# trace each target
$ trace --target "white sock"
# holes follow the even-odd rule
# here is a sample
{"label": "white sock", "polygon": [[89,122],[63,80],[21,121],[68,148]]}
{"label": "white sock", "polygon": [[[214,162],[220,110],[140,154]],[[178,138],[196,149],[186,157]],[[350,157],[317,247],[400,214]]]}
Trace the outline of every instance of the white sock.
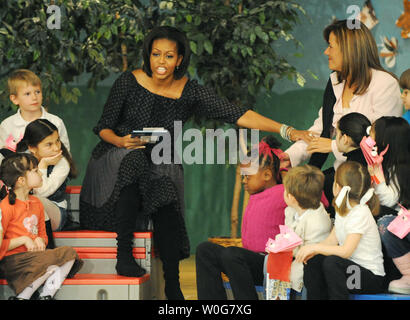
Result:
{"label": "white sock", "polygon": [[49,296],[53,297],[64,281],[72,267],[75,261],[74,259],[67,262],[61,266],[56,268],[54,272],[46,281],[43,287],[43,289],[40,295],[42,297]]}
{"label": "white sock", "polygon": [[20,298],[29,300],[35,291],[52,275],[55,270],[56,266],[50,266],[47,270],[47,271],[44,275],[37,279],[29,286],[24,289],[17,297]]}

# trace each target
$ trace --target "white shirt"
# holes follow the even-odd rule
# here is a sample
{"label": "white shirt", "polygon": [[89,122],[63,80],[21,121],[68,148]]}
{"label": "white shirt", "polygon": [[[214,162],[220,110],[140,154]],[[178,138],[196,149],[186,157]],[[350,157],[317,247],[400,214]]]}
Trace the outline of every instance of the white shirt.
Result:
{"label": "white shirt", "polygon": [[[332,227],[332,224],[329,215],[324,207],[321,202],[319,209],[307,209],[300,217],[295,209],[288,207],[285,210],[285,224],[293,230],[303,241],[301,246],[311,244],[318,243],[326,239],[330,232]],[[301,293],[303,286],[303,263],[297,262],[294,260],[291,266],[290,281],[293,289]],[[300,246],[293,250],[293,256],[295,257],[300,247]]]}
{"label": "white shirt", "polygon": [[398,205],[399,197],[399,190],[398,190],[393,182],[397,183],[398,185],[397,177],[395,177],[397,176],[391,177],[389,185],[387,185],[385,181],[379,184],[374,184],[374,186],[375,192],[379,198],[380,204],[394,209],[398,211],[400,210],[400,206]]}
{"label": "white shirt", "polygon": [[[0,125],[0,148],[6,147],[6,140],[12,140],[16,144],[23,138],[26,126],[30,123],[22,118],[21,113],[19,108],[16,113],[2,121]],[[60,136],[60,140],[66,147],[68,151],[70,151],[70,147],[68,135],[67,131],[62,119],[55,115],[48,113],[42,106],[41,108],[42,112],[41,119],[47,119],[57,127]]]}
{"label": "white shirt", "polygon": [[[55,165],[51,173],[47,178],[47,169],[39,169],[42,174],[43,183],[41,187],[33,189],[35,196],[47,198],[55,192],[63,183],[67,177],[70,170],[70,166],[68,162],[65,157],[62,157],[60,161]],[[65,200],[56,204],[60,207],[67,208],[67,201]]]}
{"label": "white shirt", "polygon": [[[389,74],[378,70],[372,69],[372,79],[365,93],[361,95],[354,95],[349,104],[351,108],[343,108],[342,101],[342,97],[345,81],[338,83],[336,71],[330,75],[334,93],[336,98],[336,102],[333,108],[334,113],[332,125],[333,129],[332,139],[335,135],[335,130],[337,123],[343,115],[353,112],[357,112],[366,116],[372,123],[379,118],[383,116],[394,116],[401,117],[403,112],[402,102],[400,96],[401,95],[398,81]],[[289,155],[292,167],[296,166],[310,158],[310,154],[307,153],[307,144],[302,140],[296,142],[285,151]],[[308,130],[321,134],[323,129],[322,106],[319,111],[318,116],[314,123]],[[337,150],[336,141],[332,140],[332,151],[336,159],[334,165],[335,171],[340,164],[346,160],[342,153]]]}
{"label": "white shirt", "polygon": [[338,242],[341,247],[344,244],[347,236],[350,234],[361,234],[361,237],[357,247],[349,259],[350,260],[367,269],[374,273],[375,275],[384,276],[385,274],[384,270],[382,249],[380,235],[374,218],[368,206],[366,205],[356,205],[349,213],[344,216],[340,216],[336,211],[335,226],[335,231]]}

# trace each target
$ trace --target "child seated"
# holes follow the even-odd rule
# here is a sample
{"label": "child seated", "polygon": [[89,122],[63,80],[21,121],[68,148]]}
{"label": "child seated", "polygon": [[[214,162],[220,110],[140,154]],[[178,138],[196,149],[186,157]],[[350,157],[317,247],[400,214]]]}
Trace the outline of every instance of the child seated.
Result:
{"label": "child seated", "polygon": [[83,264],[75,250],[71,247],[65,246],[50,250],[46,248],[48,239],[46,234],[44,216],[44,209],[39,199],[29,194],[33,188],[41,187],[42,178],[37,166],[39,161],[29,153],[15,153],[3,161],[0,167],[0,177],[4,184],[0,193],[0,211],[2,215],[1,225],[4,230],[4,237],[0,249],[0,271],[4,274],[9,286],[15,291],[17,296],[10,298],[16,300],[29,300],[37,289],[43,286],[39,296],[39,300],[51,300],[61,286],[66,277],[72,277],[79,271]]}
{"label": "child seated", "polygon": [[15,152],[17,143],[22,139],[27,124],[39,118],[46,119],[53,123],[58,129],[61,140],[69,151],[70,147],[67,131],[63,122],[58,116],[48,113],[42,105],[42,95],[41,80],[36,74],[29,70],[24,69],[20,69],[13,72],[8,79],[8,88],[10,96],[10,100],[19,108],[15,114],[2,121],[0,125],[0,148],[6,148]]}
{"label": "child seated", "polygon": [[284,225],[284,211],[286,204],[283,198],[283,188],[279,171],[280,161],[278,156],[282,151],[278,148],[279,144],[273,136],[268,136],[259,143],[259,168],[256,174],[244,175],[243,180],[244,187],[251,195],[243,217],[242,228],[242,241],[243,247],[225,247],[209,242],[204,242],[198,245],[196,252],[196,269],[198,300],[223,300],[227,299],[221,276],[221,272],[225,273],[229,279],[235,299],[254,300],[258,299],[255,285],[263,285],[263,269],[266,241],[270,238],[274,238],[279,231],[279,225]]}
{"label": "child seated", "polygon": [[349,293],[361,294],[368,293],[372,294],[383,293],[385,286],[385,275],[381,242],[374,215],[378,215],[379,201],[371,186],[371,179],[367,168],[354,161],[349,161],[341,164],[336,171],[333,189],[335,198],[333,202],[336,212],[335,224],[329,236],[323,241],[317,244],[311,244],[301,247],[296,256],[296,261],[305,263],[304,270],[304,284],[307,290],[307,300],[349,300]]}
{"label": "child seated", "polygon": [[376,143],[377,149],[379,154],[388,147],[387,151],[384,155],[382,164],[367,166],[371,175],[376,177],[373,182],[373,187],[380,201],[381,206],[380,213],[377,217],[378,219],[387,214],[392,214],[396,215],[400,208],[398,202],[405,206],[406,202],[410,201],[410,168],[409,164],[410,154],[410,124],[401,117],[381,117],[373,123],[370,131],[370,135]]}
{"label": "child seated", "polygon": [[[303,241],[302,245],[317,243],[325,239],[329,234],[332,226],[330,218],[321,201],[322,192],[324,183],[324,175],[318,168],[308,165],[291,168],[285,176],[283,182],[284,190],[284,199],[287,205],[285,212],[285,224],[297,234]],[[303,263],[293,260],[290,271],[290,278],[291,288],[297,292],[301,292],[303,287]],[[297,254],[299,247],[293,249],[293,257]],[[278,296],[278,292],[266,295],[275,297]],[[268,282],[275,280],[267,278],[265,269],[265,277]],[[274,287],[267,283],[268,288]],[[268,256],[264,259],[268,260]]]}

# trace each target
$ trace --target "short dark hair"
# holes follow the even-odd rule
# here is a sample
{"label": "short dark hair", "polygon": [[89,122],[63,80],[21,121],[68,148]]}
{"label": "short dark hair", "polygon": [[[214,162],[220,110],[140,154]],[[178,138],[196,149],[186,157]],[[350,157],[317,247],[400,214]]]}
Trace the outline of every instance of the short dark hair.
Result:
{"label": "short dark hair", "polygon": [[189,64],[191,52],[189,42],[184,32],[181,31],[176,28],[168,26],[162,26],[153,28],[151,32],[145,37],[143,45],[143,65],[142,69],[148,76],[152,77],[152,71],[150,65],[150,56],[152,48],[152,44],[154,40],[161,39],[167,39],[176,42],[177,45],[178,55],[182,55],[183,59],[179,67],[175,69],[174,74],[175,79],[181,79],[187,71]]}
{"label": "short dark hair", "polygon": [[406,89],[410,90],[410,69],[408,69],[402,73],[400,77],[399,84],[402,89]]}

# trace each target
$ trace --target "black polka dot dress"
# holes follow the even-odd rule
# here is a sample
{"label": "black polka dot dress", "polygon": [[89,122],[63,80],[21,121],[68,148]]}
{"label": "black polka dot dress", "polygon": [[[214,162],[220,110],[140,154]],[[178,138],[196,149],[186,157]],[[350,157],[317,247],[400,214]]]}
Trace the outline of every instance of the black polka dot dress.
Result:
{"label": "black polka dot dress", "polygon": [[[142,201],[141,214],[149,217],[156,213],[159,208],[170,205],[178,212],[180,238],[181,259],[189,256],[189,242],[186,230],[184,218],[183,167],[174,161],[170,164],[153,164],[151,158],[152,145],[148,145],[145,149],[128,150],[120,148],[101,140],[94,149],[88,164],[82,187],[80,198],[80,222],[83,229],[114,231],[115,221],[115,206],[123,187],[137,183]],[[218,120],[234,124],[248,109],[236,106],[225,99],[221,99],[210,89],[201,85],[195,80],[188,80],[179,99],[174,99],[154,94],[139,84],[133,74],[128,71],[121,74],[112,87],[101,117],[93,131],[97,136],[102,129],[111,129],[119,136],[129,135],[134,130],[141,130],[147,127],[162,127],[169,131],[172,144],[174,140],[174,121],[180,121],[182,125],[193,116],[200,118]],[[174,158],[172,145],[172,160]]]}

